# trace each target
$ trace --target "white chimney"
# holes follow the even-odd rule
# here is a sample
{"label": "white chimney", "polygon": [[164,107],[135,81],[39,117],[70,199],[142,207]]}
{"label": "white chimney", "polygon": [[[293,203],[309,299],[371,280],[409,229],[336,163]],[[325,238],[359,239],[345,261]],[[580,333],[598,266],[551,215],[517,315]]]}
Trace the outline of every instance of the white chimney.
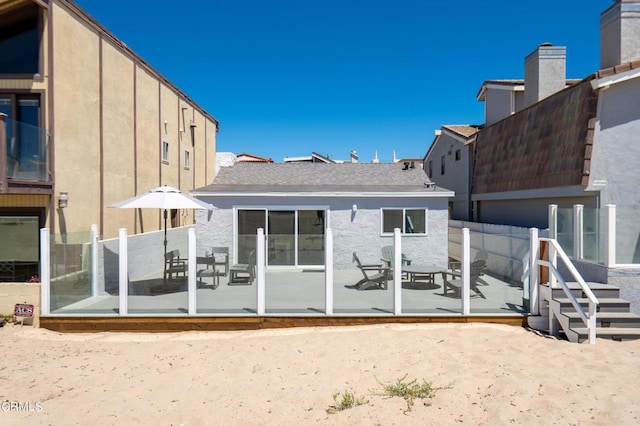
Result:
{"label": "white chimney", "polygon": [[358,163],[358,158],[359,158],[355,150],[352,150],[350,153],[351,163]]}
{"label": "white chimney", "polygon": [[614,4],[602,13],[600,19],[600,68],[604,69],[640,59],[640,0],[615,0]]}
{"label": "white chimney", "polygon": [[544,43],[539,46],[525,58],[525,88],[524,101],[525,107],[534,104],[543,99],[565,88],[566,86],[566,47],[562,46],[554,46],[550,43]]}
{"label": "white chimney", "polygon": [[375,151],[375,155],[373,161],[372,159],[372,163],[377,164],[379,163],[378,155],[377,151]]}

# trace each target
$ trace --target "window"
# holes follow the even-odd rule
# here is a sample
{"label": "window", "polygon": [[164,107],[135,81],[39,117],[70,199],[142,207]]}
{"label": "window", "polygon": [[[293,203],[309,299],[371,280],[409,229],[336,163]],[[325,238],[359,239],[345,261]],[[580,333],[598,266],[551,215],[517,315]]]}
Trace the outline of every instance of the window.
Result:
{"label": "window", "polygon": [[392,234],[394,229],[395,228],[399,228],[403,234],[417,234],[426,235],[426,227],[427,209],[382,209],[382,234]]}
{"label": "window", "polygon": [[40,95],[34,94],[18,94],[2,93],[0,97],[0,113],[7,114],[6,127],[6,136],[7,174],[9,178],[25,180],[35,180],[48,181],[47,160],[47,151],[46,134],[40,126],[42,113],[40,105]]}
{"label": "window", "polygon": [[166,141],[162,141],[161,156],[161,161],[165,163],[168,163],[169,145],[170,144]]}
{"label": "window", "polygon": [[187,150],[185,150],[184,153],[184,169],[189,169],[190,167],[190,152]]}
{"label": "window", "polygon": [[0,51],[2,54],[0,57],[0,74],[40,74],[40,51],[41,33],[39,21],[39,9],[35,4],[12,12],[5,12],[3,16],[0,16]]}
{"label": "window", "polygon": [[433,165],[431,159],[428,164],[428,177],[431,178],[432,178],[433,173],[432,168],[433,170]]}
{"label": "window", "polygon": [[455,161],[459,161],[461,158],[461,150],[459,149],[455,151]]}
{"label": "window", "polygon": [[441,175],[444,175],[445,173],[445,156],[442,156],[441,159]]}

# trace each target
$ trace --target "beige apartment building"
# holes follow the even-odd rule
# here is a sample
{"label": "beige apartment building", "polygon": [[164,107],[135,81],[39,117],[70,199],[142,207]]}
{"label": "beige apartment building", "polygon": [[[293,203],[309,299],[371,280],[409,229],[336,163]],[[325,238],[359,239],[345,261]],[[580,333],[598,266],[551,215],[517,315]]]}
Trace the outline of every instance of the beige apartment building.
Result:
{"label": "beige apartment building", "polygon": [[[186,193],[211,183],[215,173],[215,159],[217,120],[154,69],[99,23],[70,0],[0,0],[0,158],[0,281],[21,281],[37,272],[39,228],[48,227],[57,239],[71,239],[75,233],[88,233],[92,224],[98,224],[101,238],[116,237],[119,228],[127,228],[131,234],[162,229],[161,212],[152,210],[113,209],[108,206],[161,185],[171,185]],[[173,211],[170,226],[179,226],[196,222],[192,212]],[[189,59],[184,58],[184,66],[189,66]],[[14,272],[7,272],[9,263]]]}

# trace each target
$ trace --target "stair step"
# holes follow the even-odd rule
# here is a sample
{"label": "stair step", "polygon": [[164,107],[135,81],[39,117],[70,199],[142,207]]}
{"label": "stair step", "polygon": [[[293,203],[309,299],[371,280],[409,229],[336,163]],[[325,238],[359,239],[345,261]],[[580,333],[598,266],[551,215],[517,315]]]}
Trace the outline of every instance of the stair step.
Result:
{"label": "stair step", "polygon": [[[588,282],[587,284],[596,297],[601,298],[618,298],[619,296],[620,288],[609,284],[600,283],[596,282]],[[584,297],[583,293],[582,288],[579,283],[575,282],[568,282],[567,284],[569,288],[574,295],[578,297]],[[561,297],[565,294],[563,288],[555,288],[552,292],[554,297]]]}
{"label": "stair step", "polygon": [[[640,329],[629,328],[607,327],[602,328],[597,326],[596,333],[597,337],[610,339],[617,340],[631,340],[640,339]],[[581,327],[579,328],[572,328],[572,330],[580,335],[580,341],[585,341],[588,337],[588,329],[585,327]]]}
{"label": "stair step", "polygon": [[[599,327],[608,328],[606,327],[623,328],[640,327],[640,315],[628,312],[608,312],[598,312],[596,316],[597,322]],[[582,318],[578,312],[574,311],[564,312],[562,314],[569,318],[569,324],[573,327],[582,327],[583,325]]]}
{"label": "stair step", "polygon": [[[602,299],[599,299],[598,312],[628,312],[630,308],[630,302],[624,299],[616,298],[606,298]],[[560,298],[555,298],[553,299],[561,305],[561,309],[562,313],[569,312],[574,309],[569,298],[565,297]],[[588,310],[589,299],[587,298],[575,298],[582,307]]]}

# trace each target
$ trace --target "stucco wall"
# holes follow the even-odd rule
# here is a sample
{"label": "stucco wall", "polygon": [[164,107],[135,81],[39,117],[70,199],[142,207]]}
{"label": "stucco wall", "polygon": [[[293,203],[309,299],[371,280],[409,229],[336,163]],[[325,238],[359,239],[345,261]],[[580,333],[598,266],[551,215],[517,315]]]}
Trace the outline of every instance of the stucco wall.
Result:
{"label": "stucco wall", "polygon": [[512,91],[508,90],[492,89],[490,88],[486,90],[485,101],[485,125],[488,126],[510,115],[513,111],[514,105],[512,105]]}
{"label": "stucco wall", "polygon": [[[288,197],[278,198],[258,197],[247,200],[236,198],[215,198],[199,197],[204,201],[212,204],[217,208],[211,212],[197,211],[197,251],[202,252],[212,246],[227,246],[234,251],[234,260],[236,255],[233,243],[233,207],[278,207],[284,209],[297,207],[312,206],[317,209],[328,208],[327,226],[332,227],[334,239],[334,263],[336,268],[352,268],[352,254],[355,250],[363,262],[379,262],[383,245],[393,245],[393,236],[381,236],[381,207],[428,208],[427,226],[428,236],[404,236],[402,252],[417,263],[430,265],[439,268],[445,267],[447,260],[447,198],[419,199],[372,198],[314,198]],[[355,203],[357,211],[353,212],[352,207]]]}
{"label": "stucco wall", "polygon": [[[108,209],[109,205],[164,184],[174,186],[187,193],[194,188],[210,183],[214,175],[216,123],[209,116],[183,94],[116,41],[59,3],[52,2],[53,17],[53,76],[55,129],[53,133],[55,184],[55,195],[64,190],[70,196],[67,209],[54,212],[56,233],[86,232],[92,223],[101,225],[100,233],[103,238],[117,237],[119,227],[126,227],[131,232],[148,232],[162,228],[160,212]],[[170,143],[169,162],[160,162],[161,145],[163,138]],[[178,216],[177,225],[194,224],[193,212],[188,211]],[[190,167],[183,165],[185,148],[190,151]]]}
{"label": "stucco wall", "polygon": [[[469,154],[468,150],[463,143],[455,139],[443,132],[437,139],[431,149],[425,163],[425,169],[428,173],[429,161],[432,161],[432,172],[431,181],[435,182],[439,187],[445,188],[454,192],[454,197],[449,199],[454,205],[453,217],[461,220],[465,220],[469,219],[469,201]],[[441,172],[441,159],[443,155],[445,158],[445,171],[444,176]],[[455,155],[456,150],[460,150],[461,158],[456,162]]]}
{"label": "stucco wall", "polygon": [[637,165],[640,158],[640,144],[637,139],[640,132],[640,77],[632,80],[612,85],[608,89],[600,91],[592,160],[590,184],[594,185],[599,181],[606,181],[606,185],[603,189],[601,197],[602,204],[631,205],[640,205],[640,193],[637,189],[640,181],[640,169]]}
{"label": "stucco wall", "polygon": [[612,85],[608,89],[600,91],[590,181],[591,185],[601,185],[601,205],[612,204],[618,205],[618,217],[626,219],[617,221],[618,246],[624,255],[617,259],[617,263],[635,263],[640,261],[640,228],[634,211],[640,203],[640,192],[637,187],[640,180],[640,168],[638,164],[640,157],[640,142],[638,138],[640,134],[640,78]]}

